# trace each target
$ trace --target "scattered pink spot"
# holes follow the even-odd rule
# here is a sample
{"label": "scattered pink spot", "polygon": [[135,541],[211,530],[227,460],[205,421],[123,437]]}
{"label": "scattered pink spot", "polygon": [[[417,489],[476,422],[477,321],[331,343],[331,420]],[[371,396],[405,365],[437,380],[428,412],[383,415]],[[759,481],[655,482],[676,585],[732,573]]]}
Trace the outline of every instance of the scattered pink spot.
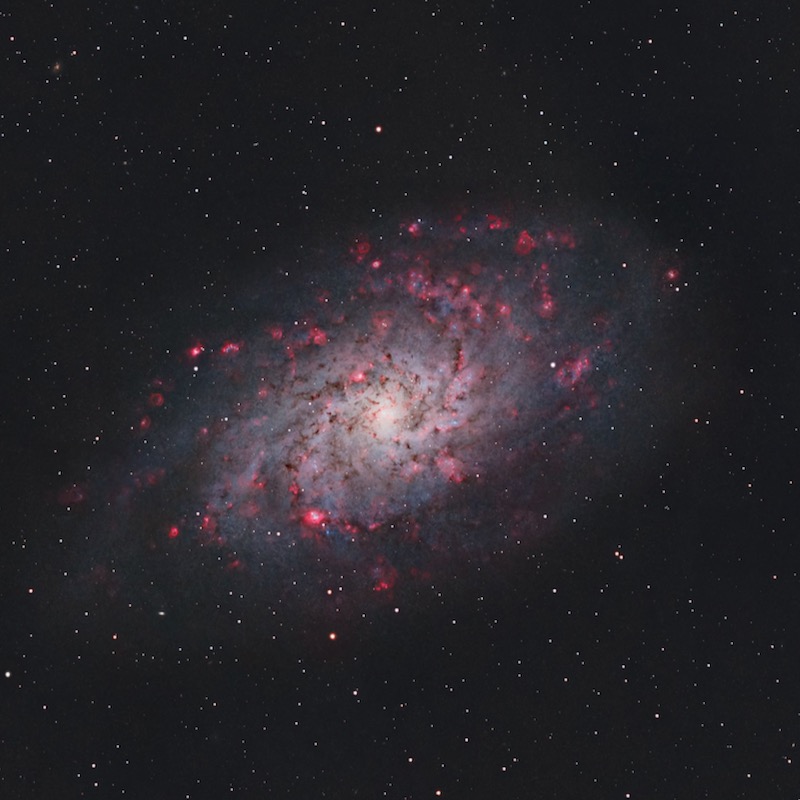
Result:
{"label": "scattered pink spot", "polygon": [[663,290],[667,290],[673,292],[679,292],[681,288],[679,284],[681,280],[681,270],[676,267],[671,267],[664,271],[661,278]]}
{"label": "scattered pink spot", "polygon": [[198,359],[205,351],[205,347],[201,344],[198,343],[189,348],[186,352],[187,356],[192,360]]}
{"label": "scattered pink spot", "polygon": [[388,562],[385,558],[381,558],[372,570],[373,587],[373,591],[378,592],[386,592],[392,590],[397,582],[398,574],[398,570]]}
{"label": "scattered pink spot", "polygon": [[373,314],[372,319],[372,324],[374,329],[379,332],[386,332],[391,326],[394,319],[394,313],[387,310],[385,311],[380,311]]}
{"label": "scattered pink spot", "polygon": [[547,296],[540,302],[537,308],[537,311],[540,317],[544,319],[551,319],[555,316],[556,308],[555,303],[551,297]]}
{"label": "scattered pink spot", "polygon": [[218,522],[216,517],[211,514],[205,514],[202,519],[199,534],[199,543],[205,545],[219,545],[224,541],[218,532]]}
{"label": "scattered pink spot", "polygon": [[264,476],[259,473],[257,473],[252,476],[251,480],[251,484],[253,488],[263,491],[267,485],[267,480]]}
{"label": "scattered pink spot", "polygon": [[223,343],[220,349],[221,354],[225,356],[236,356],[241,350],[242,346],[241,342],[227,341]]}
{"label": "scattered pink spot", "polygon": [[505,219],[493,214],[489,214],[487,218],[490,231],[491,230],[504,230],[509,229],[510,225],[509,221]]}
{"label": "scattered pink spot", "polygon": [[552,293],[550,289],[550,282],[549,267],[547,263],[542,263],[540,269],[533,282],[534,295],[536,299],[535,309],[538,316],[544,319],[551,319],[555,316],[556,310],[556,304]]}
{"label": "scattered pink spot", "polygon": [[519,255],[528,255],[536,248],[536,243],[533,237],[526,231],[522,231],[517,240],[515,247],[515,252]]}
{"label": "scattered pink spot", "polygon": [[309,333],[308,342],[320,346],[327,345],[328,339],[326,332],[318,327],[313,327]]}
{"label": "scattered pink spot", "polygon": [[308,509],[302,516],[301,520],[305,525],[313,527],[319,527],[325,524],[328,520],[328,516],[324,511],[317,509]]}
{"label": "scattered pink spot", "polygon": [[569,249],[575,249],[576,243],[574,236],[569,231],[563,231],[557,238],[558,244]]}
{"label": "scattered pink spot", "polygon": [[465,477],[462,462],[447,452],[443,452],[436,456],[435,462],[442,475],[449,481],[455,483],[460,483],[464,481]]}
{"label": "scattered pink spot", "polygon": [[570,387],[575,385],[587,371],[591,369],[591,362],[588,356],[584,355],[575,359],[567,359],[558,369],[556,373],[556,377],[561,386]]}
{"label": "scattered pink spot", "polygon": [[361,533],[361,529],[356,525],[350,522],[346,521],[341,521],[339,525],[342,531],[351,535],[354,536]]}
{"label": "scattered pink spot", "polygon": [[152,407],[161,407],[164,405],[165,399],[163,394],[159,392],[154,392],[150,394],[148,400],[148,404]]}

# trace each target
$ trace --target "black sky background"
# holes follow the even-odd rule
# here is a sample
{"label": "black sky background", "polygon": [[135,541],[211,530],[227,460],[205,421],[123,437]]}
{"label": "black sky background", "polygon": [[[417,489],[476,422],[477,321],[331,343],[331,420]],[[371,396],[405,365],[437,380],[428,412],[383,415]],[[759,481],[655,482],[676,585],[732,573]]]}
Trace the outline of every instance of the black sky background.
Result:
{"label": "black sky background", "polygon": [[[429,3],[401,3],[162,3],[118,4],[35,3],[1,13],[0,186],[3,489],[0,635],[0,794],[4,797],[227,797],[548,798],[797,797],[800,729],[798,634],[798,243],[800,14],[787,4],[739,3]],[[58,542],[64,515],[55,495],[80,465],[124,462],[125,405],[147,379],[226,305],[277,261],[302,271],[303,252],[390,217],[470,206],[621,221],[658,248],[674,251],[688,286],[674,328],[658,335],[675,381],[664,389],[670,416],[645,463],[586,512],[580,530],[550,542],[530,564],[420,598],[415,615],[370,617],[331,647],[310,620],[295,619],[272,644],[252,630],[210,631],[207,637],[144,625],[125,644],[68,603],[62,567],[81,542]]]}

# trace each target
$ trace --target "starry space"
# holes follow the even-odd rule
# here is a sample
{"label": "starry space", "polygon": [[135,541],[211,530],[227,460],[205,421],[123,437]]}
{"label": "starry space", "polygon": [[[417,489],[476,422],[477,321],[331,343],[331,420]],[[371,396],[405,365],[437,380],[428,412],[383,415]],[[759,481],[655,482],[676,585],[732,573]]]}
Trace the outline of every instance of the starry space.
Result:
{"label": "starry space", "polygon": [[2,239],[2,557],[0,561],[0,798],[385,798],[389,800],[516,798],[800,798],[800,526],[800,280],[800,14],[787,3],[465,0],[465,2],[35,4],[0,12],[0,235]]}

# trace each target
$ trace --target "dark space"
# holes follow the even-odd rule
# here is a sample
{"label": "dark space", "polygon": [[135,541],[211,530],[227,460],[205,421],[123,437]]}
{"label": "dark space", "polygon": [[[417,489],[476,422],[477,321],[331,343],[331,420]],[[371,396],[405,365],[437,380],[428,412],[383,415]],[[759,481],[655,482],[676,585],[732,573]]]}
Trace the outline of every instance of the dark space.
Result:
{"label": "dark space", "polygon": [[[362,3],[37,3],[1,12],[0,185],[3,470],[0,641],[0,795],[5,798],[491,798],[800,798],[799,576],[800,344],[797,219],[800,181],[800,13],[785,3],[473,2]],[[240,570],[239,551],[173,532],[163,512],[203,493],[189,442],[198,419],[218,413],[272,356],[247,342],[243,361],[222,362],[244,331],[270,330],[272,308],[288,316],[321,289],[345,285],[339,255],[385,244],[396,226],[455,218],[496,215],[528,230],[604,231],[657,277],[634,293],[587,295],[578,310],[541,322],[542,342],[565,342],[589,318],[633,330],[612,368],[626,402],[591,415],[595,394],[573,407],[604,434],[553,459],[504,462],[485,446],[489,488],[432,513],[430,499],[413,500],[448,532],[497,529],[468,556],[454,554],[460,540],[422,536],[409,556],[412,523],[378,559],[371,581],[399,586],[389,599],[368,587],[332,612],[316,596],[325,569],[357,584],[361,561],[345,576],[341,519],[297,540],[297,557]],[[546,479],[554,506],[546,527],[531,526],[522,478]],[[169,378],[190,373],[185,349],[202,340],[209,366],[201,393]],[[149,477],[160,486],[126,507],[121,488]],[[605,268],[590,246],[564,262],[572,270]],[[149,440],[151,418],[162,420],[163,472]],[[541,438],[567,442],[556,422],[541,416]],[[246,517],[256,531],[267,525],[261,507]],[[351,313],[370,312],[370,296],[359,295]],[[513,526],[519,548],[497,545]],[[510,243],[496,263],[513,271]],[[269,391],[290,389],[289,368]],[[403,364],[399,345],[387,370]]]}

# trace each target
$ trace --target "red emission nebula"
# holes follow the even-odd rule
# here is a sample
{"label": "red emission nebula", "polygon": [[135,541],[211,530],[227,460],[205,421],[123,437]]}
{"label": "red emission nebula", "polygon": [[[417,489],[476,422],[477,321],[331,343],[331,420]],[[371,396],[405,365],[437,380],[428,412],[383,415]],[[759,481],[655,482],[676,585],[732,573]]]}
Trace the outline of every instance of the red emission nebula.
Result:
{"label": "red emission nebula", "polygon": [[654,337],[652,311],[670,280],[667,269],[629,238],[598,224],[555,228],[541,222],[519,226],[497,215],[413,220],[358,236],[262,281],[222,322],[226,336],[190,340],[170,377],[153,380],[143,389],[135,442],[123,476],[103,488],[105,510],[83,515],[92,544],[85,571],[114,579],[114,593],[134,592],[134,585],[161,586],[162,595],[200,575],[213,591],[215,575],[232,575],[273,606],[294,596],[342,606],[368,597],[396,599],[404,587],[430,583],[453,571],[521,557],[549,534],[568,529],[581,498],[603,486],[642,425],[635,401],[646,366],[646,342]]}

